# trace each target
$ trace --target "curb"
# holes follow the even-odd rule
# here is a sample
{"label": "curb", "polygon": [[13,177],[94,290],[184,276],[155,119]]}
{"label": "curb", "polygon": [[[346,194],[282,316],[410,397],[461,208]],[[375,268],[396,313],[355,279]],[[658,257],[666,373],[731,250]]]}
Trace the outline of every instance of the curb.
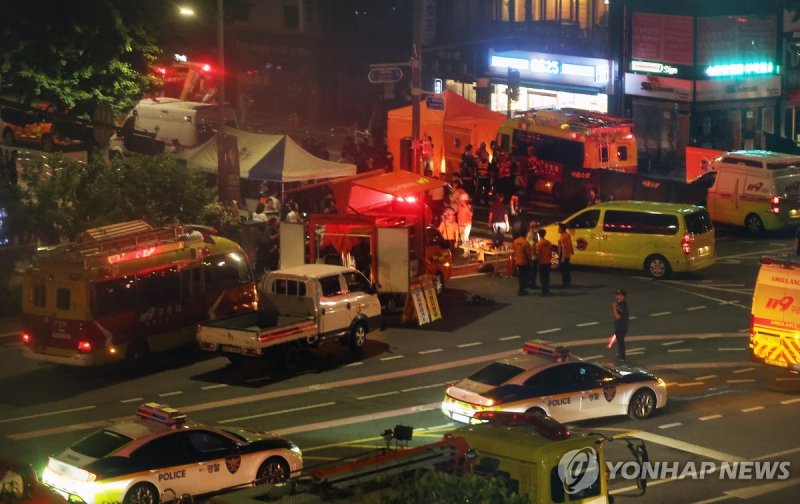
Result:
{"label": "curb", "polygon": [[0,346],[7,346],[15,343],[20,341],[20,335],[18,331],[14,332],[4,333],[0,334]]}

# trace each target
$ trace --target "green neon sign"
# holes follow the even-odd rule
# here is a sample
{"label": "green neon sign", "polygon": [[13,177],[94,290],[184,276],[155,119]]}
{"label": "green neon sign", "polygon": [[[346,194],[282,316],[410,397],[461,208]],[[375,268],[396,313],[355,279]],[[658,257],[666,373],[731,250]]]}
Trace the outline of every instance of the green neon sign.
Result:
{"label": "green neon sign", "polygon": [[779,68],[771,62],[757,62],[753,63],[740,63],[715,65],[709,66],[705,68],[705,74],[710,77],[727,77],[753,75],[773,74]]}

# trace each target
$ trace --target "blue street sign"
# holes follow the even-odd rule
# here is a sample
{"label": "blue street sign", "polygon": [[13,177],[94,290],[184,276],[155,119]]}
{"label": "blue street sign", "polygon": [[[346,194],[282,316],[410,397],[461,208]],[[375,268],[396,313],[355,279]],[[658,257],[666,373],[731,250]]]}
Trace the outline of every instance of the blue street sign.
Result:
{"label": "blue street sign", "polygon": [[428,109],[433,110],[444,110],[445,107],[444,98],[437,96],[426,96],[426,105]]}
{"label": "blue street sign", "polygon": [[371,68],[368,74],[369,83],[388,83],[397,82],[402,79],[403,75],[402,69],[398,67],[377,67],[375,68]]}

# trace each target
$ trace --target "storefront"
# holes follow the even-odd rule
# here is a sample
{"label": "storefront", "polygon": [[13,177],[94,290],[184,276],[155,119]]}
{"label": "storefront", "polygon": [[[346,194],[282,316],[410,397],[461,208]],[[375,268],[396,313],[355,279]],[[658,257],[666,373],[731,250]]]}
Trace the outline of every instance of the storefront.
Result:
{"label": "storefront", "polygon": [[685,147],[692,146],[720,150],[753,149],[764,148],[763,133],[775,133],[776,116],[781,96],[781,80],[776,62],[777,37],[775,16],[727,16],[697,17],[635,12],[632,16],[630,59],[624,78],[625,105],[633,119],[638,140],[640,169],[681,175],[685,168]]}

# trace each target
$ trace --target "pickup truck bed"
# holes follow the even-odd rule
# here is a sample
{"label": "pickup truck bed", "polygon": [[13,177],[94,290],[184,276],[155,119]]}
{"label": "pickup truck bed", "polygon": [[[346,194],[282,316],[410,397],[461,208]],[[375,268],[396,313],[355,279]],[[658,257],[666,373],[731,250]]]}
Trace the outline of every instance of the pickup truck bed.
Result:
{"label": "pickup truck bed", "polygon": [[210,351],[220,351],[227,354],[236,354],[254,357],[261,356],[265,349],[300,339],[304,339],[317,336],[317,326],[313,317],[285,316],[270,315],[262,310],[248,313],[234,315],[203,323],[199,327],[197,333],[197,340],[204,349]]}

